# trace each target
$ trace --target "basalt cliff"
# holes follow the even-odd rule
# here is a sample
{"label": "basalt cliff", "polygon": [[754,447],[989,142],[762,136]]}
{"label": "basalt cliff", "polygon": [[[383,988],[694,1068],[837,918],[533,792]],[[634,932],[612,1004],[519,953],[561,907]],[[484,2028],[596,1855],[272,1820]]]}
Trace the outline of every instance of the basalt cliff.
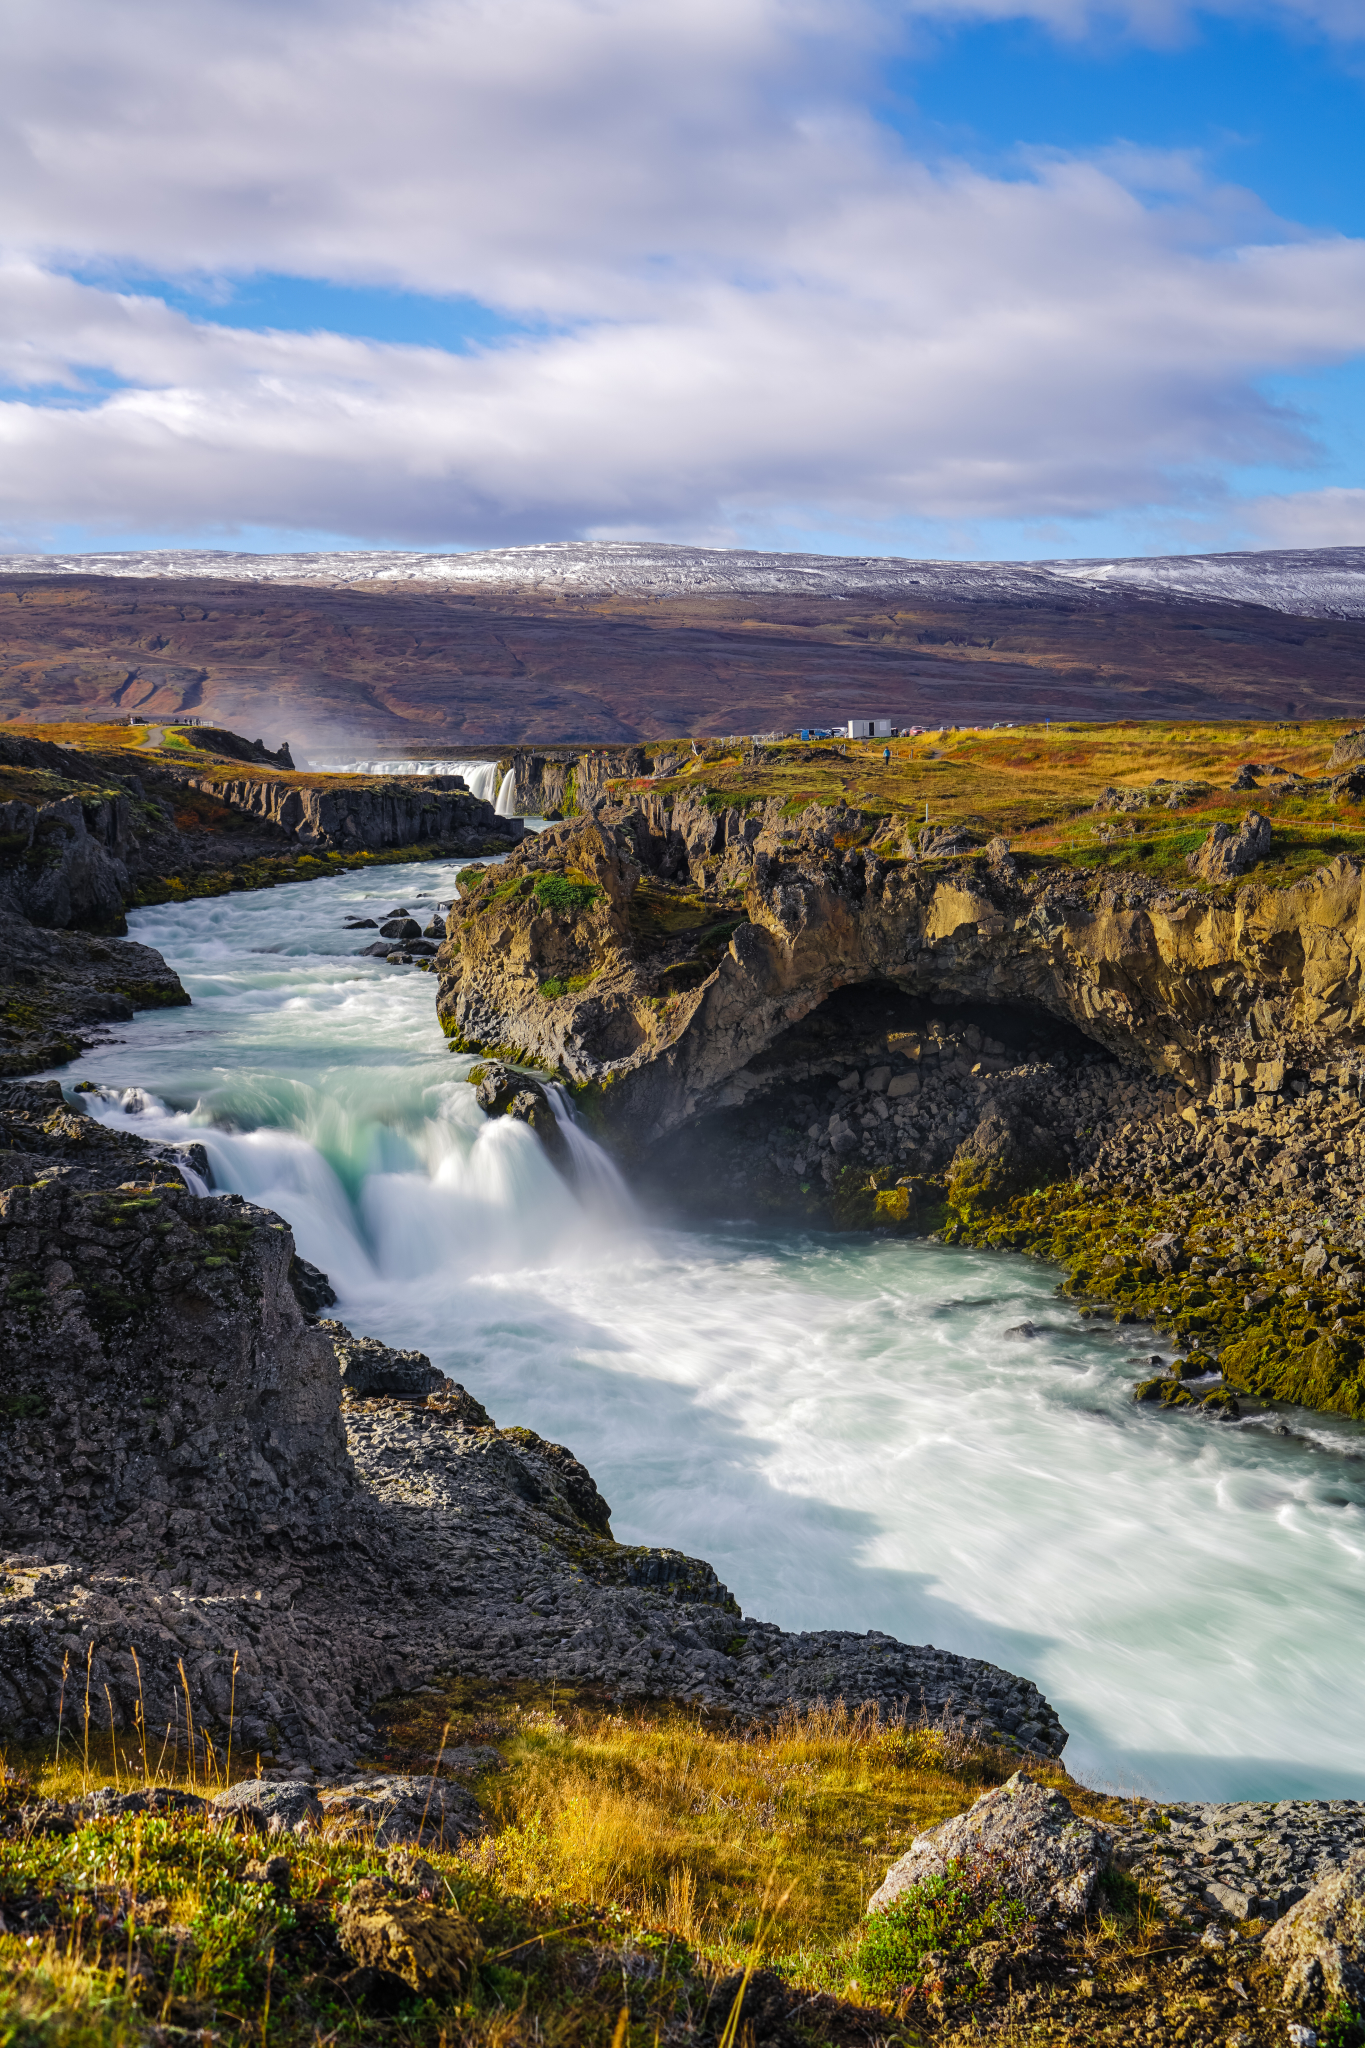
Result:
{"label": "basalt cliff", "polygon": [[188,1002],[183,986],[158,952],[126,939],[126,909],[135,905],[302,879],[323,872],[324,859],[439,852],[457,855],[503,852],[517,843],[525,830],[520,818],[500,818],[457,777],[308,779],[294,774],[289,754],[214,728],[196,728],[180,755],[93,752],[12,734],[0,734],[0,1074],[24,1074],[70,1059],[108,1025],[129,1020],[136,1010]]}
{"label": "basalt cliff", "polygon": [[874,840],[856,812],[813,808],[790,820],[772,807],[715,811],[696,801],[647,800],[549,829],[498,868],[466,870],[440,955],[439,1013],[453,1044],[469,1050],[500,1050],[564,1077],[616,1144],[640,1151],[708,1112],[744,1103],[808,1068],[810,1021],[835,994],[859,987],[942,1005],[978,1006],[1066,1027],[1137,1074],[1203,1097],[1218,1082],[1250,1094],[1283,1095],[1300,1069],[1330,1059],[1354,1074],[1356,1032],[1365,1019],[1361,870],[1342,859],[1292,889],[1168,890],[1140,879],[1115,885],[1055,866],[1020,867],[1002,839],[982,846]]}

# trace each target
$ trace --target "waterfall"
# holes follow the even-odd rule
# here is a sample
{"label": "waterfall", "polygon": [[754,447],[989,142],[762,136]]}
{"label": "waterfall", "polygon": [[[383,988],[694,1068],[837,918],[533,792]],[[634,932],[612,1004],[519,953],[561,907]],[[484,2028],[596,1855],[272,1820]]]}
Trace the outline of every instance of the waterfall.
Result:
{"label": "waterfall", "polygon": [[624,1179],[608,1154],[586,1134],[574,1119],[566,1094],[560,1084],[550,1083],[546,1090],[558,1125],[569,1150],[575,1182],[584,1198],[607,1217],[622,1221],[637,1214],[636,1205]]}
{"label": "waterfall", "polygon": [[509,817],[517,815],[515,806],[516,794],[516,770],[508,770],[502,779],[497,795],[495,809],[497,816]]}
{"label": "waterfall", "polygon": [[[327,1271],[345,1298],[391,1294],[416,1282],[434,1290],[490,1273],[548,1266],[581,1256],[585,1240],[629,1225],[635,1206],[618,1172],[598,1145],[576,1126],[561,1094],[554,1107],[573,1159],[570,1187],[527,1126],[509,1117],[484,1118],[467,1083],[446,1083],[408,1115],[377,1115],[361,1089],[348,1089],[334,1079],[325,1092],[297,1082],[272,1107],[288,1121],[242,1130],[231,1125],[250,1110],[245,1099],[178,1111],[145,1089],[104,1088],[81,1099],[86,1112],[117,1129],[136,1117],[139,1133],[167,1142],[198,1141],[207,1153],[213,1191],[237,1193],[288,1218],[301,1255]],[[205,1195],[211,1189],[189,1168],[180,1169],[192,1192]],[[268,1106],[256,1090],[256,1114]]]}
{"label": "waterfall", "polygon": [[461,775],[473,795],[486,802],[494,802],[498,786],[498,767],[496,762],[456,761],[445,764],[443,772]]}
{"label": "waterfall", "polygon": [[515,816],[509,796],[506,808],[502,805],[509,783],[515,791],[515,776],[510,770],[499,788],[498,762],[447,758],[433,759],[404,758],[399,759],[332,761],[317,760],[312,766],[317,773],[411,776],[461,776],[474,796],[492,804],[497,799],[498,815]]}

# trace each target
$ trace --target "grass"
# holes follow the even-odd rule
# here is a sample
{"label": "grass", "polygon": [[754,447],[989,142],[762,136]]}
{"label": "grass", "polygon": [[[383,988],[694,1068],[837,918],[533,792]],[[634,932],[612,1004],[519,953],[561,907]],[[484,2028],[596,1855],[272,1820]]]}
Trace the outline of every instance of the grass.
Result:
{"label": "grass", "polygon": [[[1133,872],[1194,887],[1183,863],[1217,821],[1237,824],[1249,808],[1268,816],[1275,832],[1271,853],[1256,869],[1254,879],[1283,887],[1338,853],[1365,854],[1365,807],[1334,800],[1328,788],[1277,791],[1267,775],[1255,790],[1233,793],[1228,787],[1242,763],[1281,768],[1310,782],[1323,780],[1330,748],[1350,723],[1281,724],[1248,722],[1135,722],[943,730],[895,742],[786,742],[753,750],[714,747],[656,789],[698,792],[712,808],[774,798],[792,820],[806,804],[847,805],[859,815],[853,838],[874,843],[892,833],[900,842],[928,824],[966,828],[982,840],[1002,833],[1017,856],[1108,872]],[[1141,811],[1092,813],[1093,804],[1110,788],[1143,791],[1151,800]]]}
{"label": "grass", "polygon": [[[262,2048],[314,2048],[335,2042],[415,2048],[652,2048],[718,2040],[732,2048],[766,2038],[757,2019],[776,1995],[797,2009],[781,2036],[791,2044],[968,2039],[984,2024],[999,2042],[1093,2039],[1095,1984],[1137,2038],[1154,2010],[1173,2031],[1189,2000],[1170,1963],[1191,1938],[1172,1930],[1128,1881],[1118,1879],[1052,1956],[1046,1981],[1023,1993],[990,1979],[989,1958],[1021,1954],[1039,1935],[986,1871],[955,1870],[869,1922],[867,1896],[914,1834],[965,1808],[1015,1768],[1015,1757],[975,1746],[957,1729],[920,1726],[838,1706],[756,1727],[719,1725],[673,1707],[623,1714],[591,1696],[455,1680],[380,1705],[378,1769],[426,1769],[447,1743],[496,1740],[503,1764],[476,1783],[489,1832],[459,1847],[422,1843],[432,1900],[473,1922],[483,1947],[480,1966],[461,1992],[431,1999],[356,1971],[341,1942],[344,1904],[357,1881],[392,1873],[387,1853],[353,1826],[263,1844],[185,1812],[87,1818],[69,1833],[41,1832],[34,1800],[78,1798],[96,1784],[143,1782],[140,1742],[111,1746],[83,1723],[79,1671],[68,1691],[65,1753],[10,1754],[0,1805],[0,2045],[17,2048],[116,2048],[185,2037]],[[1030,1768],[1097,1821],[1115,1813],[1113,1802],[1044,1762]],[[289,1885],[278,1890],[257,1857],[284,1853]]]}

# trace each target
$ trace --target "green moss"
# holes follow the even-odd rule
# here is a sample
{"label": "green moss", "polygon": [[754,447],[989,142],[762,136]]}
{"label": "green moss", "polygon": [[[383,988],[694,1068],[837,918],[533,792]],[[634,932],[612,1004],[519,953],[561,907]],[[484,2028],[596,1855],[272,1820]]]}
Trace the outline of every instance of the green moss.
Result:
{"label": "green moss", "polygon": [[[958,1237],[964,1241],[1030,1252],[1066,1269],[1060,1290],[1077,1301],[1107,1304],[1122,1321],[1144,1321],[1191,1346],[1177,1372],[1187,1378],[1220,1369],[1228,1383],[1261,1396],[1365,1419],[1365,1312],[1334,1290],[1304,1287],[1299,1271],[1276,1256],[1277,1239],[1267,1233],[1256,1256],[1241,1259],[1248,1271],[1221,1281],[1189,1266],[1195,1255],[1210,1269],[1257,1233],[1254,1219],[1223,1214],[1180,1196],[1145,1202],[1062,1183],[1012,1200],[990,1217],[974,1211],[959,1215]],[[1156,1270],[1142,1247],[1167,1232],[1186,1248],[1171,1273]],[[1246,1307],[1249,1280],[1269,1299]]]}
{"label": "green moss", "polygon": [[876,1993],[894,1995],[919,1984],[927,1969],[937,1978],[946,1957],[962,1955],[984,1943],[1002,1940],[1022,1925],[1027,1911],[1021,1900],[1005,1901],[986,1875],[953,1861],[943,1876],[932,1876],[906,1889],[887,1911],[872,1915],[851,1966],[858,1979]]}
{"label": "green moss", "polygon": [[596,902],[602,893],[600,889],[591,883],[573,880],[567,876],[555,874],[543,874],[536,879],[533,892],[536,901],[550,910],[574,913],[588,909]]}
{"label": "green moss", "polygon": [[47,1414],[47,1401],[43,1395],[35,1393],[0,1395],[0,1418],[15,1420],[40,1419]]}
{"label": "green moss", "polygon": [[835,1180],[829,1196],[829,1213],[835,1228],[841,1230],[888,1230],[899,1233],[920,1227],[923,1220],[917,1195],[918,1185],[893,1183],[891,1169],[879,1169],[871,1173],[865,1169],[851,1165],[843,1168]]}
{"label": "green moss", "polygon": [[539,993],[547,999],[556,999],[567,994],[577,993],[590,986],[596,978],[596,972],[562,978],[548,978],[539,983]]}

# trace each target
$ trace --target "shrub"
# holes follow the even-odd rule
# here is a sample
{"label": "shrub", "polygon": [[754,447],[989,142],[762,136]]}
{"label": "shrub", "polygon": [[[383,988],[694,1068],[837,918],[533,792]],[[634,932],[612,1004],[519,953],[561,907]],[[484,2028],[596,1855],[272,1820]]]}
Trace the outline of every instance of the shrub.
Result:
{"label": "shrub", "polygon": [[998,1940],[1014,1931],[1026,1916],[1022,1902],[1003,1900],[988,1868],[970,1869],[954,1861],[943,1876],[931,1877],[909,1888],[886,1912],[872,1916],[854,1959],[853,1973],[867,1988],[887,1995],[918,1981],[926,1958],[969,1949],[988,1939]]}

